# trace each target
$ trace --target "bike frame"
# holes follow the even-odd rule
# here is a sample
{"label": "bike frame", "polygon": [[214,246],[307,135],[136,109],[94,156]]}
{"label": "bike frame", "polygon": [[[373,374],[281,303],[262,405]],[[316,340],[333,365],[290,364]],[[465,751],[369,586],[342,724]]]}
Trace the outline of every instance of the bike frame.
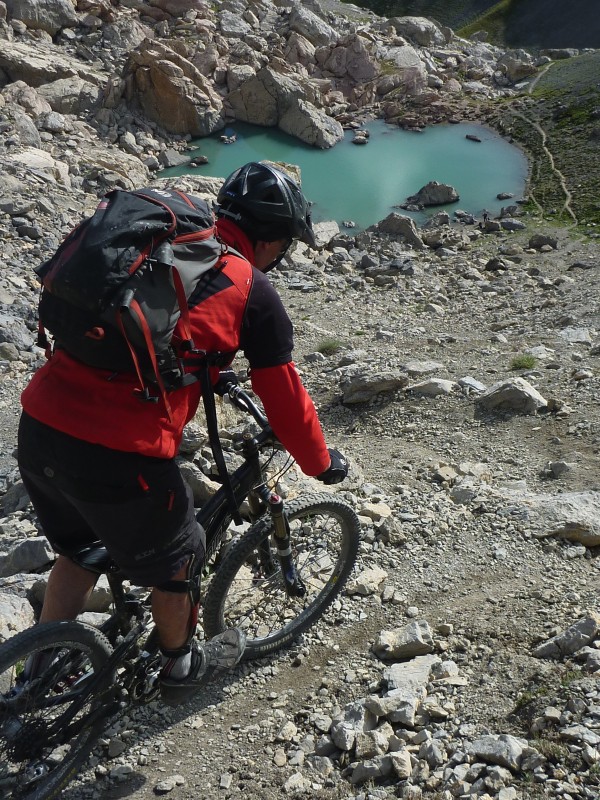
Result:
{"label": "bike frame", "polygon": [[[290,530],[283,508],[283,500],[275,493],[270,491],[264,479],[260,465],[259,456],[263,446],[276,443],[276,439],[265,415],[244,391],[236,384],[228,384],[227,393],[234,405],[254,418],[262,430],[255,436],[247,432],[243,434],[240,447],[245,462],[230,475],[230,482],[237,508],[248,497],[252,522],[268,510],[273,520],[274,535],[277,546],[277,557],[280,564],[286,590],[289,596],[304,596],[306,589],[299,576],[294,563],[290,541]],[[218,552],[222,544],[226,530],[232,519],[232,511],[226,488],[220,488],[198,513],[196,519],[204,528],[206,535],[206,562]],[[270,560],[270,554],[266,550],[260,553],[263,560]]]}
{"label": "bike frame", "polygon": [[[216,554],[222,542],[227,528],[232,520],[232,512],[227,495],[224,489],[220,488],[197,513],[196,518],[199,524],[203,527],[206,537],[206,557],[207,561]],[[258,437],[249,437],[243,441],[242,448],[246,460],[230,476],[230,481],[238,507],[255,489],[259,489],[264,483],[259,461],[259,444]],[[259,437],[264,437],[264,432]]]}
{"label": "bike frame", "polygon": [[[113,598],[114,612],[100,628],[115,649],[98,672],[82,680],[77,688],[78,698],[70,697],[70,709],[60,717],[60,727],[47,732],[55,746],[68,741],[85,727],[102,727],[107,719],[128,703],[128,696],[135,702],[147,703],[156,696],[156,682],[154,661],[158,644],[155,632],[151,629],[150,593],[127,592],[124,584],[125,577],[104,550],[103,556],[95,561],[96,572],[106,574]],[[236,447],[243,456],[243,463],[230,474],[230,483],[238,508],[247,498],[252,522],[263,516],[270,518],[277,555],[265,542],[259,548],[259,559],[270,571],[280,568],[286,591],[291,596],[302,597],[306,590],[295,568],[290,539],[290,528],[283,509],[283,501],[268,485],[261,467],[260,454],[265,447],[278,444],[264,414],[241,388],[230,383],[227,393],[235,406],[253,417],[261,429],[258,433],[244,432]],[[205,563],[218,554],[233,516],[229,492],[222,486],[197,513],[196,518],[206,533],[206,548]],[[90,714],[77,720],[77,715],[89,698],[95,696],[98,702]],[[120,668],[125,669],[122,678],[115,681],[110,677]],[[49,701],[49,705],[61,703],[61,697]],[[148,638],[141,639],[149,631]]]}

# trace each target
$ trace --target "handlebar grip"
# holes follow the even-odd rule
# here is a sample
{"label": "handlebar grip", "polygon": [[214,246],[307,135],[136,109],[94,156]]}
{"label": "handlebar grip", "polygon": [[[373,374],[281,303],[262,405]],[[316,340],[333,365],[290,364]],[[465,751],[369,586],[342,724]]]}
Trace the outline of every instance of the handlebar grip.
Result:
{"label": "handlebar grip", "polygon": [[228,383],[226,389],[228,395],[233,404],[239,409],[251,415],[263,430],[269,426],[268,420],[265,414],[239,385],[234,383]]}

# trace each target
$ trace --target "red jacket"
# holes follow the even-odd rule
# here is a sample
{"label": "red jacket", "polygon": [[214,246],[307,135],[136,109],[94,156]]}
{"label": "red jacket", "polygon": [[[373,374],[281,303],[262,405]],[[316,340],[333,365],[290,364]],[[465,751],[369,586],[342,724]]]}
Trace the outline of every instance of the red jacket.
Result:
{"label": "red jacket", "polygon": [[[216,287],[208,297],[200,297],[190,310],[193,337],[197,347],[210,352],[218,351],[233,352],[243,348],[249,360],[252,387],[259,396],[275,433],[306,474],[316,475],[328,468],[330,459],[314,406],[291,360],[291,325],[278,296],[265,277],[247,262],[254,255],[250,242],[237,227],[226,221],[219,221],[219,231],[223,239],[246,258],[229,255]],[[196,413],[201,395],[198,383],[169,392],[171,418],[162,403],[142,402],[134,391],[139,385],[134,373],[116,373],[89,367],[58,348],[47,363],[36,372],[20,398],[25,412],[39,421],[76,438],[117,450],[164,458],[176,456],[184,427]]]}

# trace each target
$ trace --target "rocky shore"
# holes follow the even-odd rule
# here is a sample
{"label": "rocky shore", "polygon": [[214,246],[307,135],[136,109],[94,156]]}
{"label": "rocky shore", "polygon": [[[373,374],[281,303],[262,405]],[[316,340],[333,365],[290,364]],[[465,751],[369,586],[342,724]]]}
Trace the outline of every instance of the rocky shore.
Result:
{"label": "rocky shore", "polygon": [[[502,214],[483,223],[460,211],[439,214],[422,229],[398,212],[355,236],[332,223],[319,224],[317,252],[298,244],[273,277],[295,323],[297,364],[318,406],[328,440],[346,452],[353,463],[349,481],[337,489],[357,508],[364,526],[360,560],[349,588],[327,619],[281,657],[246,665],[183,712],[152,706],[114,723],[66,798],[239,797],[393,798],[564,798],[598,798],[600,782],[600,663],[599,564],[600,338],[598,240],[578,230],[541,223],[537,210],[509,200]],[[35,345],[37,284],[32,268],[49,256],[67,231],[111,188],[170,183],[160,169],[186,161],[189,139],[220,130],[233,119],[274,126],[318,147],[336,146],[344,131],[375,115],[412,129],[438,121],[485,117],[490,101],[510,102],[547,59],[458,38],[448,29],[420,18],[381,19],[356,7],[337,4],[183,0],[4,0],[0,5],[0,223],[3,265],[0,286],[0,641],[33,623],[52,556],[21,487],[14,458],[20,391],[44,355]],[[211,488],[211,464],[192,446],[180,456],[200,501]],[[203,176],[198,173],[176,181],[183,188],[213,199],[221,181]],[[105,613],[106,593],[99,587],[92,613]],[[227,413],[223,425],[232,430],[241,422]],[[193,432],[203,442],[201,418]],[[300,489],[312,482],[297,475]]]}

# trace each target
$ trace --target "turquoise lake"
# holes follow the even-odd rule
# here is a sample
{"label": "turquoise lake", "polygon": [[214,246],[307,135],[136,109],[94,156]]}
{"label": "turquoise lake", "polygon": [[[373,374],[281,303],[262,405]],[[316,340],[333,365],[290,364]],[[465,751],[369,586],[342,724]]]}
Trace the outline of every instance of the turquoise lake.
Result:
{"label": "turquoise lake", "polygon": [[[164,177],[189,173],[225,177],[239,166],[249,161],[271,160],[296,164],[301,168],[303,192],[312,203],[313,221],[334,220],[341,224],[345,220],[353,220],[359,230],[384,219],[393,209],[413,217],[418,224],[441,209],[451,212],[460,209],[480,217],[484,209],[493,214],[512,201],[496,199],[497,193],[510,193],[519,200],[524,194],[529,165],[522,151],[502,138],[492,130],[475,124],[441,125],[428,128],[423,132],[408,132],[375,119],[364,126],[371,133],[368,145],[352,145],[353,132],[346,132],[345,139],[329,150],[316,149],[274,128],[264,128],[241,123],[230,125],[213,136],[193,141],[190,157],[201,154],[208,156],[209,163],[199,167],[183,167],[164,170]],[[460,195],[459,202],[418,213],[395,208],[431,180],[452,185]],[[237,141],[231,144],[221,142],[220,135],[237,135]],[[466,139],[467,134],[480,137],[481,143]]]}

